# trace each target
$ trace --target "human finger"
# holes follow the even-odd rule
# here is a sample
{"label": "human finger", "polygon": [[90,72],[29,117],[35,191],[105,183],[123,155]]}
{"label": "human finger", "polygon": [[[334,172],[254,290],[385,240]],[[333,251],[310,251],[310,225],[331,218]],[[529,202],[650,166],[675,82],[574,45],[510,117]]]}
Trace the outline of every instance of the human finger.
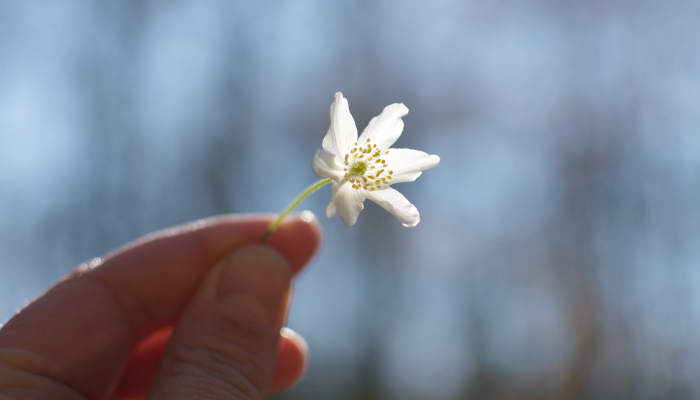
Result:
{"label": "human finger", "polygon": [[[172,333],[172,328],[168,327],[153,334],[143,341],[132,354],[123,377],[117,389],[118,398],[125,400],[135,400],[145,398]],[[272,393],[287,389],[298,381],[304,372],[307,363],[308,349],[306,342],[299,334],[288,328],[283,328],[280,333],[280,340],[275,368],[268,392]]]}
{"label": "human finger", "polygon": [[274,372],[279,342],[279,334],[284,318],[291,288],[292,273],[288,262],[280,253],[266,246],[252,245],[242,247],[220,261],[209,273],[181,315],[162,359],[149,393],[148,399],[186,399],[193,398],[257,400],[262,398],[267,392]]}

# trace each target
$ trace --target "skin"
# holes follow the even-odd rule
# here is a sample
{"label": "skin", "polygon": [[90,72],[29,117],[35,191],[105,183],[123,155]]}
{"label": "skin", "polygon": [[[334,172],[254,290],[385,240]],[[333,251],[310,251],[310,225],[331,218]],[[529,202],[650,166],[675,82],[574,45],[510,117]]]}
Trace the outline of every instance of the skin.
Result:
{"label": "skin", "polygon": [[293,277],[312,257],[320,242],[320,230],[313,216],[308,213],[286,219],[264,245],[258,244],[273,216],[222,216],[196,222],[158,232],[133,242],[93,263],[83,265],[63,278],[9,321],[0,331],[0,399],[178,399],[182,398],[231,399],[258,399],[294,384],[302,375],[307,359],[306,345],[300,336],[282,327],[290,299],[290,287]]}

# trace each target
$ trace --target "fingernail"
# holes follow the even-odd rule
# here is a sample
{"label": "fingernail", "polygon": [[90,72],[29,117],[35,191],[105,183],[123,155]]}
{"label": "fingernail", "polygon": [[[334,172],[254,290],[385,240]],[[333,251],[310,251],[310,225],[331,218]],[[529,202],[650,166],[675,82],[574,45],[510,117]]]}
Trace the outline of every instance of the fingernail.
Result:
{"label": "fingernail", "polygon": [[219,283],[217,298],[220,304],[230,312],[251,323],[263,326],[271,326],[281,323],[284,316],[291,279],[291,269],[285,258],[277,252],[265,246],[255,245],[240,249],[231,257]]}

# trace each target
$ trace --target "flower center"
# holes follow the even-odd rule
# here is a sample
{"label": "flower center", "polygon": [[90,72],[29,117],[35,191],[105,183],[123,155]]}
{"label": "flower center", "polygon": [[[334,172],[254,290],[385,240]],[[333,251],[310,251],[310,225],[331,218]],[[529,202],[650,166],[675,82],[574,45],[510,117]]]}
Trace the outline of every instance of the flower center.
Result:
{"label": "flower center", "polygon": [[366,162],[360,161],[355,163],[350,167],[350,170],[349,174],[355,176],[362,176],[366,172],[367,168]]}
{"label": "flower center", "polygon": [[350,183],[354,189],[377,190],[389,186],[389,182],[392,178],[393,171],[387,170],[387,162],[381,156],[389,154],[389,149],[383,152],[376,145],[371,143],[369,138],[362,146],[358,146],[357,142],[353,143],[355,147],[344,157],[345,170],[345,180]]}

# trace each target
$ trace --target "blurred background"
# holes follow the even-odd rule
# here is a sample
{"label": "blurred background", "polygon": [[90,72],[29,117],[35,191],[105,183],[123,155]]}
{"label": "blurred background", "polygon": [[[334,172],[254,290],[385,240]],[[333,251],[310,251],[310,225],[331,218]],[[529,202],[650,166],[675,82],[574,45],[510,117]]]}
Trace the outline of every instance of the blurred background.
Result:
{"label": "blurred background", "polygon": [[344,92],[360,130],[388,104],[403,101],[410,109],[403,135],[396,145],[440,155],[443,162],[414,183],[396,185],[423,213],[419,227],[407,230],[392,216],[369,201],[355,228],[324,217],[331,188],[324,188],[301,205],[319,215],[326,239],[320,253],[298,281],[290,325],[308,340],[311,350],[310,368],[302,383],[274,399],[700,399],[700,44],[700,1],[574,0],[294,1],[0,1],[0,321],[4,321],[58,277],[77,265],[151,231],[215,214],[279,211],[315,178],[309,164],[329,125],[328,111],[335,91]]}

